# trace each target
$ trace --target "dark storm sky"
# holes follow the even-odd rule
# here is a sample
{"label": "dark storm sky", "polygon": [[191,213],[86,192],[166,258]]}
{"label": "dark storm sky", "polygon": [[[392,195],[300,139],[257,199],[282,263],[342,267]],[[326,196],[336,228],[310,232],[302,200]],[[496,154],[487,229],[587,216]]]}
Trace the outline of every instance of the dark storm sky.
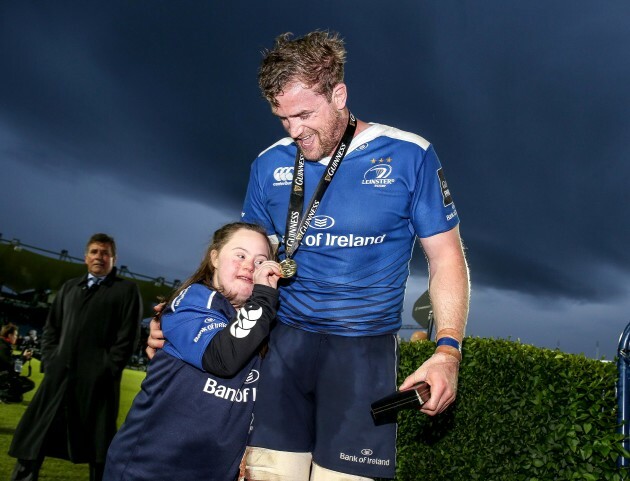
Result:
{"label": "dark storm sky", "polygon": [[[294,2],[116,1],[103,2],[0,2],[0,231],[3,237],[80,256],[84,242],[95,230],[114,234],[119,244],[119,263],[146,275],[184,278],[194,269],[214,228],[238,217],[252,159],[284,134],[257,90],[256,71],[262,53],[279,33],[290,31],[299,35],[315,29],[340,31],[348,48],[346,75],[351,110],[359,119],[387,124],[418,133],[435,144],[457,205],[474,284],[468,335],[517,339],[537,345],[610,358],[615,354],[618,336],[630,319],[630,271],[628,206],[630,173],[630,3],[623,1],[502,2],[432,1],[375,2],[327,1],[301,5]],[[410,305],[426,288],[426,267],[418,251],[413,263],[404,323],[411,324]]]}

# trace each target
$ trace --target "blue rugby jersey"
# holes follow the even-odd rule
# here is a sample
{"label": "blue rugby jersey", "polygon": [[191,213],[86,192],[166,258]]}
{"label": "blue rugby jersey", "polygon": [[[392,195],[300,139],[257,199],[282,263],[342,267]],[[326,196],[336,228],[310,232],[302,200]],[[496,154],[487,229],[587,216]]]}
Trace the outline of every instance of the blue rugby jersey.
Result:
{"label": "blue rugby jersey", "polygon": [[[286,324],[310,331],[349,336],[377,335],[396,332],[400,329],[405,286],[409,272],[408,266],[416,237],[427,237],[450,230],[458,224],[459,219],[438,158],[432,145],[420,136],[379,124],[372,125],[354,138],[348,152],[323,198],[315,216],[294,257],[298,265],[297,276],[281,284],[278,319]],[[282,239],[285,233],[287,213],[297,145],[289,138],[285,138],[268,148],[253,162],[242,215],[244,221],[262,224],[270,235]],[[305,211],[327,165],[326,161],[305,163]],[[284,258],[284,244],[278,253]]]}
{"label": "blue rugby jersey", "polygon": [[166,339],[164,350],[174,357],[185,361],[199,369],[203,369],[202,364],[203,355],[208,345],[214,336],[227,325],[234,312],[234,308],[224,296],[200,284],[193,284],[179,294],[167,307],[168,311],[163,315],[161,323],[162,330]]}
{"label": "blue rugby jersey", "polygon": [[[257,328],[265,335],[276,311],[265,308],[254,328],[251,322],[245,326],[252,329],[250,335],[238,333],[239,349],[247,350],[250,358],[235,376],[221,377],[202,371],[202,357],[211,340],[224,333],[240,329],[243,317],[259,311],[247,311],[247,305],[237,313],[224,296],[200,284],[193,284],[174,300],[162,318],[163,331],[168,339],[163,350],[159,350],[149,365],[146,377],[123,424],[110,445],[105,468],[104,481],[162,481],[184,479],[202,479],[206,481],[224,481],[236,479],[249,432],[260,373],[261,357],[255,353],[260,341],[252,342]],[[265,305],[265,297],[275,303],[274,290],[265,286],[255,286],[250,300]]]}

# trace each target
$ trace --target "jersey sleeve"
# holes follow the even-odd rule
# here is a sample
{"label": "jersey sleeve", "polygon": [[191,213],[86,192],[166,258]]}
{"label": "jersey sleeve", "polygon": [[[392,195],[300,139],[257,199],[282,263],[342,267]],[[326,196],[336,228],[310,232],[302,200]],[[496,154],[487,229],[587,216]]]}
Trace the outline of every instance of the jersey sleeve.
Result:
{"label": "jersey sleeve", "polygon": [[272,287],[256,284],[250,297],[243,306],[234,316],[227,327],[218,332],[203,355],[203,368],[212,374],[224,377],[231,377],[238,373],[251,357],[259,351],[261,345],[268,335],[276,315],[276,306],[278,299],[278,291]]}
{"label": "jersey sleeve", "polygon": [[264,203],[264,188],[263,179],[260,171],[261,163],[262,165],[260,156],[251,165],[249,181],[243,206],[242,213],[242,221],[262,225],[270,235],[274,233],[272,223]]}
{"label": "jersey sleeve", "polygon": [[202,370],[202,358],[205,351],[210,342],[216,334],[227,326],[229,321],[224,304],[228,302],[222,296],[200,284],[193,284],[178,295],[168,307],[169,311],[161,317],[162,328],[166,341],[164,348],[168,353]]}
{"label": "jersey sleeve", "polygon": [[413,224],[417,236],[425,238],[447,231],[455,227],[459,222],[459,218],[438,157],[432,145],[429,145],[417,167],[416,182],[412,200],[412,208]]}

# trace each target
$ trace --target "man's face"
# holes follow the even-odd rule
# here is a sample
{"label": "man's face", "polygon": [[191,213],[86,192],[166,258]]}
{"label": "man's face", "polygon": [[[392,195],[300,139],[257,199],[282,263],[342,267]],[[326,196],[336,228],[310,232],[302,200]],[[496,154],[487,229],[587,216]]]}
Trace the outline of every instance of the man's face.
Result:
{"label": "man's face", "polygon": [[85,263],[88,269],[88,272],[95,276],[100,277],[108,275],[114,267],[115,259],[112,252],[111,245],[106,243],[96,242],[89,244],[85,257]]}
{"label": "man's face", "polygon": [[338,84],[333,92],[333,99],[329,102],[325,95],[316,93],[313,88],[306,88],[301,82],[295,82],[287,85],[282,93],[275,98],[278,105],[272,107],[272,111],[281,121],[283,126],[287,132],[296,142],[307,160],[316,161],[331,155],[339,142],[345,130],[348,116],[344,115],[346,92],[344,84]]}

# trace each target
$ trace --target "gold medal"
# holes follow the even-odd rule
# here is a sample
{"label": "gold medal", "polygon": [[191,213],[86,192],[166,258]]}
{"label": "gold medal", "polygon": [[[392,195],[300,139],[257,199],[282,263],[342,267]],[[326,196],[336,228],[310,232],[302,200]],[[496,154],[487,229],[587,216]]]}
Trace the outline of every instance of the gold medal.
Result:
{"label": "gold medal", "polygon": [[292,259],[288,258],[281,261],[280,264],[283,278],[288,278],[292,277],[296,274],[297,270],[297,263]]}

